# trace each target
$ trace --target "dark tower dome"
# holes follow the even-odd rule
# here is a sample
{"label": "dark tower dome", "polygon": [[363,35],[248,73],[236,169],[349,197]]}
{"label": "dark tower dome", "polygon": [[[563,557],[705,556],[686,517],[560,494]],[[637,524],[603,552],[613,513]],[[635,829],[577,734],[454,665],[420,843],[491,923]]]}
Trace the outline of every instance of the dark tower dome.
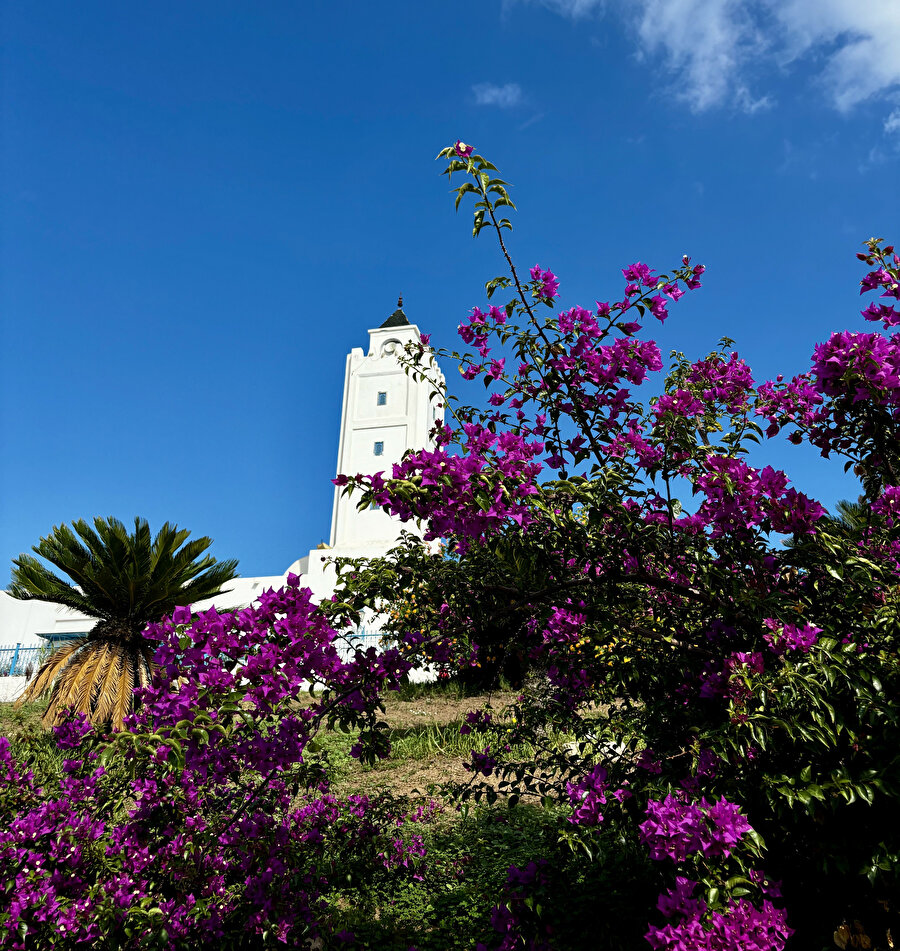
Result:
{"label": "dark tower dome", "polygon": [[409,322],[402,308],[402,294],[398,299],[398,308],[380,325],[380,329],[405,326],[410,326]]}

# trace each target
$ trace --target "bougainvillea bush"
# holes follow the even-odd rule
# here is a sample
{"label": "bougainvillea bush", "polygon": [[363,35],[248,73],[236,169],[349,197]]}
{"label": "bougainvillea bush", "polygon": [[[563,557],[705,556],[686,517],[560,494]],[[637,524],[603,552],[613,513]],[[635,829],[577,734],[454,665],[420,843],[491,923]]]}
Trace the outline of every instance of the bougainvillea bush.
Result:
{"label": "bougainvillea bush", "polygon": [[[417,873],[423,854],[420,826],[431,814],[420,809],[411,813],[389,797],[335,797],[309,742],[323,725],[357,730],[360,736],[359,755],[371,758],[384,747],[377,697],[410,668],[393,650],[341,660],[337,635],[292,575],[283,590],[265,592],[252,608],[222,615],[212,608],[195,617],[182,607],[165,623],[149,627],[159,667],[152,685],[139,693],[139,708],[119,733],[102,737],[81,714],[54,728],[56,745],[66,753],[61,776],[36,777],[13,758],[8,740],[0,737],[0,946],[14,948],[234,948],[344,946],[353,938],[332,926],[328,900],[333,889],[361,875],[374,886],[397,886]],[[311,685],[318,687],[314,699],[296,702]]]}
{"label": "bougainvillea bush", "polygon": [[[438,430],[432,448],[410,453],[388,473],[340,476],[338,484],[424,530],[375,564],[343,563],[336,599],[316,609],[297,577],[244,611],[193,615],[185,608],[147,633],[158,642],[156,675],[124,730],[106,737],[77,717],[56,728],[54,742],[65,757],[61,775],[36,775],[0,740],[0,945],[15,948],[169,948],[350,947],[361,942],[341,925],[346,883],[366,882],[389,902],[408,882],[434,882],[436,908],[442,888],[424,848],[431,812],[391,798],[335,797],[312,742],[318,730],[335,725],[355,732],[353,754],[369,762],[389,753],[379,700],[416,663],[493,680],[504,675],[521,691],[511,709],[472,709],[461,728],[479,740],[467,764],[472,781],[454,794],[520,809],[536,803],[573,859],[565,863],[538,855],[510,866],[477,946],[488,951],[596,946],[680,951],[889,946],[900,894],[898,598],[900,591],[900,333],[900,260],[878,239],[867,243],[862,292],[878,294],[861,315],[887,331],[847,331],[816,347],[808,373],[760,383],[727,341],[701,360],[674,354],[668,366],[649,334],[681,298],[700,287],[704,268],[686,257],[667,275],[638,262],[624,268],[620,299],[562,307],[559,278],[545,266],[516,271],[504,241],[511,198],[493,165],[460,142],[441,153],[450,176],[465,176],[456,200],[475,199],[474,234],[493,229],[509,267],[460,326],[462,377],[486,385],[487,409],[450,402],[454,423]],[[765,461],[766,439],[808,443],[860,477],[860,501],[834,516]],[[388,651],[341,653],[338,633],[365,609],[381,611],[397,644]],[[549,904],[578,880],[577,908],[596,908],[596,929],[576,937]],[[408,355],[409,373],[428,375],[428,340]],[[575,876],[572,862],[610,874]]]}
{"label": "bougainvillea bush", "polygon": [[[438,431],[436,447],[408,454],[391,472],[336,480],[399,517],[427,525],[424,544],[410,538],[385,564],[345,566],[351,604],[390,603],[416,579],[416,607],[389,615],[403,655],[520,680],[525,688],[512,711],[472,711],[467,728],[483,732],[483,747],[468,764],[477,782],[463,794],[498,795],[568,806],[564,836],[592,862],[619,843],[642,848],[658,870],[659,900],[646,914],[646,941],[656,949],[820,948],[830,944],[891,947],[888,929],[900,902],[900,749],[898,652],[900,576],[900,337],[900,259],[878,238],[867,242],[861,291],[880,295],[861,314],[890,332],[847,330],[816,346],[808,373],[758,383],[729,340],[700,360],[674,353],[663,377],[664,358],[650,334],[682,297],[699,289],[704,268],[687,258],[663,275],[640,261],[625,268],[618,300],[562,307],[558,277],[544,266],[518,272],[504,242],[510,196],[492,164],[459,142],[441,153],[449,176],[464,176],[455,202],[474,196],[474,234],[493,229],[510,270],[486,284],[488,302],[473,309],[458,329],[467,351],[451,353],[466,380],[481,380],[489,393],[485,410],[450,402],[455,422]],[[860,500],[836,517],[764,460],[767,439],[809,444],[860,478]],[[521,898],[551,870],[513,870],[510,888],[517,896],[498,911],[498,948],[553,946]],[[525,763],[510,753],[522,741],[546,751]],[[426,374],[425,347],[409,356],[410,373]],[[562,730],[575,738],[563,749],[545,741]],[[440,537],[447,547],[436,553],[427,542]]]}

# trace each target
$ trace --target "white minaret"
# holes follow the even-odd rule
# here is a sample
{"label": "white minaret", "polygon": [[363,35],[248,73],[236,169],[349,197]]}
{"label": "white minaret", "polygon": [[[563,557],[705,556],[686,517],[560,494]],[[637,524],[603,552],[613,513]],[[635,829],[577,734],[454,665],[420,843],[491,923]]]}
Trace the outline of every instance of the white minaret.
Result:
{"label": "white minaret", "polygon": [[[444,377],[434,361],[424,366],[430,379],[418,381],[406,374],[398,359],[407,343],[422,340],[418,326],[410,324],[402,308],[402,297],[396,310],[378,328],[370,329],[368,354],[356,347],[347,355],[337,467],[337,473],[351,475],[384,472],[389,479],[393,464],[399,461],[408,449],[425,448],[430,444],[430,432],[435,422],[444,418]],[[322,572],[322,558],[338,556],[375,557],[386,553],[398,539],[402,529],[413,532],[418,531],[414,523],[403,524],[378,508],[358,510],[359,493],[349,497],[337,486],[334,497],[329,549],[316,549],[289,570],[304,572],[304,580],[320,598],[330,595],[334,577],[332,571]]]}

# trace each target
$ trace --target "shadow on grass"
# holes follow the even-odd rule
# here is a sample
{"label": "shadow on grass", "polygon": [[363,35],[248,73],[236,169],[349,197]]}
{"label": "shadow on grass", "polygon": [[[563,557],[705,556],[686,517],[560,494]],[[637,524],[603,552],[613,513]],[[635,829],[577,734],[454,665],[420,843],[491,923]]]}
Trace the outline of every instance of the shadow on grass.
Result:
{"label": "shadow on grass", "polygon": [[600,830],[591,838],[593,860],[586,863],[584,851],[574,852],[559,838],[565,819],[534,806],[520,806],[511,810],[501,807],[472,810],[466,817],[424,830],[428,855],[418,882],[382,876],[338,892],[333,901],[337,930],[353,931],[359,947],[403,951],[413,946],[420,951],[445,951],[475,948],[480,941],[492,949],[502,938],[491,926],[492,909],[501,899],[510,866],[525,867],[531,861],[546,859],[546,882],[536,896],[540,914],[531,914],[536,934],[543,933],[556,949],[628,951],[642,947],[649,908],[653,908],[659,889],[658,870],[651,867],[644,850],[633,849]]}

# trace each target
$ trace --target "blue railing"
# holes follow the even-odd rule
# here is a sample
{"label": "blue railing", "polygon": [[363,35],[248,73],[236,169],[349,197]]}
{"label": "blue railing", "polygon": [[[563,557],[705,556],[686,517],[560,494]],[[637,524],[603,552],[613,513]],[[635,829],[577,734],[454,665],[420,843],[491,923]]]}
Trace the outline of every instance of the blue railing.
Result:
{"label": "blue railing", "polygon": [[381,631],[369,631],[362,627],[356,631],[345,634],[346,640],[338,639],[338,652],[344,662],[352,660],[357,649],[365,652],[369,647],[374,647],[380,652],[383,648]]}
{"label": "blue railing", "polygon": [[[24,646],[18,644],[11,646],[0,646],[0,677],[13,676],[33,676],[55,647],[48,645]],[[370,647],[375,647],[377,651],[384,650],[381,631],[370,631],[363,627],[357,631],[345,635],[346,639],[338,639],[338,652],[344,662],[352,661],[357,649],[365,652]]]}
{"label": "blue railing", "polygon": [[31,646],[24,646],[17,644],[13,646],[0,647],[0,677],[13,676],[19,676],[32,677],[49,654],[49,648],[41,645]]}

